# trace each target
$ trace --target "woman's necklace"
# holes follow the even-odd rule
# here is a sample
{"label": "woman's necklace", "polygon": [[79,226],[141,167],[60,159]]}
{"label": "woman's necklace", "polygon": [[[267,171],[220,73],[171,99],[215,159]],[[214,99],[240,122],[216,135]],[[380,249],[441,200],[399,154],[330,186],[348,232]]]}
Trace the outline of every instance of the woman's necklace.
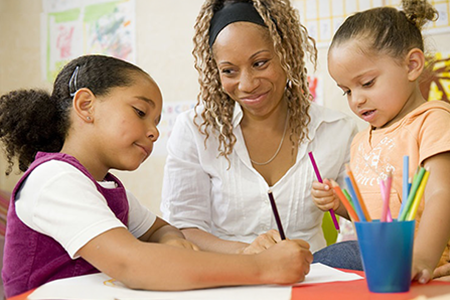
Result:
{"label": "woman's necklace", "polygon": [[278,148],[275,153],[268,161],[260,163],[261,162],[257,162],[250,158],[251,162],[256,165],[263,166],[261,165],[266,165],[273,161],[276,157],[280,151],[282,147],[288,126],[289,114],[287,114],[285,123],[283,135],[279,145]]}

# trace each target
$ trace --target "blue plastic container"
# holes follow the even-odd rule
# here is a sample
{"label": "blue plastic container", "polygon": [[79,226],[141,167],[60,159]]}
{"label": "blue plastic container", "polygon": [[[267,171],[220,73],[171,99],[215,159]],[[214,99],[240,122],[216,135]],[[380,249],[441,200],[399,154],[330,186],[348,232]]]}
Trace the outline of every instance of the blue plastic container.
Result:
{"label": "blue plastic container", "polygon": [[369,291],[376,293],[389,293],[406,292],[410,290],[414,233],[415,221],[406,221],[380,222],[378,219],[371,222],[354,222],[355,226],[363,264]]}

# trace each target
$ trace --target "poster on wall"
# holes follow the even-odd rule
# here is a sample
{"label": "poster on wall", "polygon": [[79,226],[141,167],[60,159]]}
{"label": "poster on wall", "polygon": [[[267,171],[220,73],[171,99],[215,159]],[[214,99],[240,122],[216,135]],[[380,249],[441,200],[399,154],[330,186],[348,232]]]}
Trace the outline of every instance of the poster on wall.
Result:
{"label": "poster on wall", "polygon": [[316,103],[320,105],[324,105],[323,94],[323,80],[321,76],[314,74],[312,75],[308,75],[307,80],[308,78],[308,84],[310,92],[312,98],[311,100]]}
{"label": "poster on wall", "polygon": [[43,12],[41,16],[41,53],[42,75],[45,81],[52,82],[61,68],[70,60],[84,54],[102,54],[114,56],[135,63],[136,50],[135,31],[135,0],[43,0]]}
{"label": "poster on wall", "polygon": [[429,100],[441,100],[445,101],[450,102],[450,52],[445,53],[437,52],[432,57],[428,59],[428,63],[422,76],[420,84],[421,92],[425,99]]}
{"label": "poster on wall", "polygon": [[[298,8],[301,22],[307,28],[309,35],[315,39],[318,47],[327,47],[331,41],[333,34],[346,18],[350,15],[356,12],[372,8],[383,6],[390,6],[400,8],[401,0],[292,0],[294,7]],[[428,23],[425,29],[424,33],[450,32],[450,22],[449,18],[450,10],[450,0],[428,0],[436,9],[439,14],[439,18],[434,22]]]}
{"label": "poster on wall", "polygon": [[177,117],[181,113],[195,107],[196,101],[172,101],[163,103],[162,116],[158,128],[160,134],[157,141],[154,145],[152,156],[163,156],[167,155],[167,142],[169,138]]}

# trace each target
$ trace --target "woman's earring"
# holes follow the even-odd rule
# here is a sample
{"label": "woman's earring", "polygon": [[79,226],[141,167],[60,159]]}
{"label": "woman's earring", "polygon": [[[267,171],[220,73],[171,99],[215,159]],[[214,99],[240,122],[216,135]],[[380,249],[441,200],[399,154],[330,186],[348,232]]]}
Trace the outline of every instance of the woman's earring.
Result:
{"label": "woman's earring", "polygon": [[287,82],[286,87],[290,89],[292,89],[292,81],[288,79]]}
{"label": "woman's earring", "polygon": [[89,115],[88,117],[87,115],[86,120],[90,122],[91,121],[91,117]]}

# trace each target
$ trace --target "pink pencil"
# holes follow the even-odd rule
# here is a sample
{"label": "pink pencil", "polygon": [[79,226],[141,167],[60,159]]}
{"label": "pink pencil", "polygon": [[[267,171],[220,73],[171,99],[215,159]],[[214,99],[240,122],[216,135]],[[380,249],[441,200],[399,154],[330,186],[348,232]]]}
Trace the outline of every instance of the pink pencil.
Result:
{"label": "pink pencil", "polygon": [[[308,154],[309,156],[314,170],[318,181],[321,183],[323,183],[323,181],[316,163],[314,158],[312,152],[309,152]],[[330,209],[329,212],[333,221],[335,227],[338,232],[340,232],[340,228],[337,220],[333,209]]]}
{"label": "pink pencil", "polygon": [[[388,221],[390,196],[391,187],[392,183],[392,174],[390,171],[385,182],[382,179],[380,183],[381,187],[383,202],[381,218],[381,222],[385,222]],[[393,219],[391,218],[389,218],[389,219]]]}

